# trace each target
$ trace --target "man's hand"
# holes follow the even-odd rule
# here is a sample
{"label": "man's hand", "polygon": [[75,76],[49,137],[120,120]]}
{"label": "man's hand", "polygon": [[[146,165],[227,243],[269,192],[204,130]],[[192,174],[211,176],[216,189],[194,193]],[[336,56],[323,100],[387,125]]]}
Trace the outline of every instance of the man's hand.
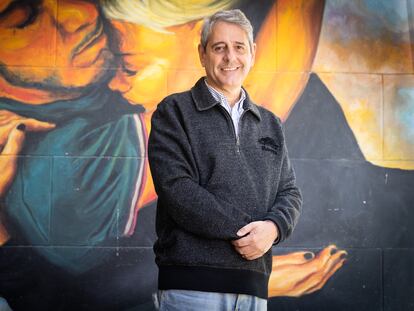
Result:
{"label": "man's hand", "polygon": [[278,229],[276,225],[270,220],[264,221],[258,221],[252,222],[241,228],[236,234],[242,238],[232,241],[232,243],[236,250],[244,259],[249,260],[253,260],[259,258],[265,254],[272,246],[274,242],[278,236]]}
{"label": "man's hand", "polygon": [[[47,131],[52,129],[56,126],[51,123],[43,122],[33,119],[23,117],[11,112],[3,110],[0,110],[0,190],[0,197],[4,196],[8,188],[11,184],[17,171],[17,162],[18,156],[23,146],[26,131]],[[0,245],[5,243],[7,241],[8,237],[7,231],[2,223],[1,210],[0,212]]]}

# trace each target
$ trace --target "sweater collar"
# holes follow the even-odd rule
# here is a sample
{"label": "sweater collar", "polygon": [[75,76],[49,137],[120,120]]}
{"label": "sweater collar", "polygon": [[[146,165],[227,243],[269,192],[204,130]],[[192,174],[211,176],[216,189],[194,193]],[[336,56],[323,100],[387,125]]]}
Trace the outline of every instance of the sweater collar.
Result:
{"label": "sweater collar", "polygon": [[[203,77],[198,80],[196,84],[192,87],[191,92],[193,98],[197,109],[201,111],[207,110],[217,105],[221,104],[213,98],[204,81],[205,77]],[[256,105],[251,101],[247,91],[243,88],[245,92],[246,96],[243,105],[243,109],[247,111],[251,111],[260,121],[261,119],[260,112]]]}

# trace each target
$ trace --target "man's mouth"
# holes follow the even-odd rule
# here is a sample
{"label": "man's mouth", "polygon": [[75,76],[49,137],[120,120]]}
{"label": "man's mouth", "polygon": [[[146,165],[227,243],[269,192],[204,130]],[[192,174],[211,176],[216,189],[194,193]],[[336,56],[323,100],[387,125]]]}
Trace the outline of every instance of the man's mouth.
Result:
{"label": "man's mouth", "polygon": [[222,67],[221,70],[226,71],[234,71],[240,68],[241,67],[237,66],[235,67]]}

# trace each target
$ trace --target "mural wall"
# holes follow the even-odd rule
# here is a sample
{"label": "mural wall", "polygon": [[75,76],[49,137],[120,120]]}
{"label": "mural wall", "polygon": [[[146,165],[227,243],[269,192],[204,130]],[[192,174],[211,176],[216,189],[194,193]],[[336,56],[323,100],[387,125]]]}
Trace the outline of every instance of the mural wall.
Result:
{"label": "mural wall", "polygon": [[278,0],[164,1],[0,0],[0,309],[8,304],[14,310],[154,310],[152,296],[156,290],[157,271],[153,251],[156,197],[147,163],[146,147],[151,115],[159,101],[168,94],[189,89],[203,73],[197,53],[202,18],[220,9],[240,7],[253,22],[258,49],[256,63],[244,86],[255,101],[271,110],[283,119],[290,154],[304,198],[303,215],[291,239],[273,248],[274,262],[269,287],[269,310],[414,310],[414,193],[414,3],[410,0]]}

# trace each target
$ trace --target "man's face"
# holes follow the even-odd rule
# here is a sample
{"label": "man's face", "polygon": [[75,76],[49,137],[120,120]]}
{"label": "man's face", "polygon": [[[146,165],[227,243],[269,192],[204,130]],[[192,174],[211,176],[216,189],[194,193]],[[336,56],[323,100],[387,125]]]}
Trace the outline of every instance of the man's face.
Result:
{"label": "man's face", "polygon": [[0,74],[13,84],[24,87],[36,87],[54,89],[83,87],[99,79],[103,74],[102,68],[108,65],[113,57],[107,46],[107,37],[104,31],[103,24],[95,4],[88,1],[64,0],[22,1],[2,0],[0,6]]}
{"label": "man's face", "polygon": [[250,69],[254,63],[256,45],[250,47],[247,34],[242,28],[235,24],[220,21],[214,24],[205,49],[200,45],[199,50],[200,61],[206,72],[207,78],[207,82],[213,87],[219,91],[225,92],[231,92],[240,88]]}

